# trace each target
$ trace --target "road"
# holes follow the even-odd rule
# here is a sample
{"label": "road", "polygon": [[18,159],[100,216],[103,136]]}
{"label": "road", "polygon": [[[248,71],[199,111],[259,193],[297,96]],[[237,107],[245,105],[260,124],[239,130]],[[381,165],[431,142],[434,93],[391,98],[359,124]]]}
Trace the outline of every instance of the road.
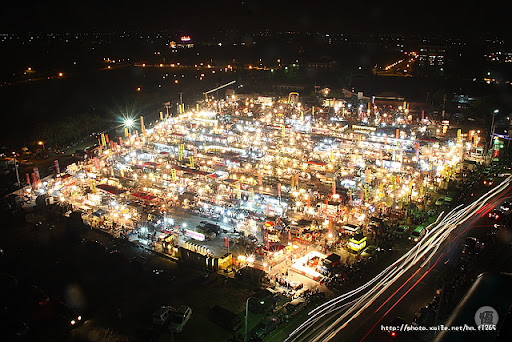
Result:
{"label": "road", "polygon": [[[360,288],[337,297],[311,312],[308,320],[291,334],[287,341],[381,341],[382,337],[377,330],[380,326],[393,318],[400,309],[404,310],[403,303],[407,302],[405,306],[414,312],[428,296],[422,290],[428,292],[437,289],[431,286],[450,264],[455,259],[457,242],[462,238],[482,215],[491,210],[494,203],[511,193],[510,184],[512,179],[508,178],[504,182],[481,197],[466,207],[459,206],[439,219],[437,223],[430,226],[429,231],[416,245],[393,264]],[[414,341],[416,337],[408,336]]]}

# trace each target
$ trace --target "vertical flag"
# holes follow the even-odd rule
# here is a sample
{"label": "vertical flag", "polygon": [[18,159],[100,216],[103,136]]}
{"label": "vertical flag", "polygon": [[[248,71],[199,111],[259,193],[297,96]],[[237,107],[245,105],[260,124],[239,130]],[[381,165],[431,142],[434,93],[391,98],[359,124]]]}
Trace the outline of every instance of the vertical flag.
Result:
{"label": "vertical flag", "polygon": [[36,177],[36,180],[40,180],[40,176],[39,171],[37,167],[33,167],[33,171]]}
{"label": "vertical flag", "polygon": [[140,116],[140,121],[141,133],[144,137],[145,136],[146,132],[144,124],[144,120],[143,116]]}
{"label": "vertical flag", "polygon": [[179,152],[178,157],[179,161],[182,161],[184,153],[185,144],[180,144],[179,148]]}
{"label": "vertical flag", "polygon": [[240,200],[241,198],[241,183],[239,182],[237,182],[237,188],[236,186],[237,195],[237,199]]}
{"label": "vertical flag", "polygon": [[56,160],[54,161],[55,171],[57,175],[60,174],[60,169],[59,162],[60,161]]}

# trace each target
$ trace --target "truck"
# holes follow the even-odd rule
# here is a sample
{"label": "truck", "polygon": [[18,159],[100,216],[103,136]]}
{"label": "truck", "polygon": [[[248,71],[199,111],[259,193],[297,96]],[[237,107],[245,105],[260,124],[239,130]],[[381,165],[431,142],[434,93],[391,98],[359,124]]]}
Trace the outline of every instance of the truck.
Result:
{"label": "truck", "polygon": [[323,259],[321,264],[319,267],[320,271],[326,273],[324,272],[329,272],[341,262],[341,258],[338,254],[332,253],[324,259]]}

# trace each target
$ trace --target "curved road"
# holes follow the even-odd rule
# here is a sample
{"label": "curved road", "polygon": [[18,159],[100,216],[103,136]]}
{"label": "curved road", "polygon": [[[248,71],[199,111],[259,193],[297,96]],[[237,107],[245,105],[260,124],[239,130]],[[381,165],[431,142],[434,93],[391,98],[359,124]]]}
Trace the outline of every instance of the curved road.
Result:
{"label": "curved road", "polygon": [[454,261],[456,252],[454,246],[479,218],[491,210],[496,202],[512,193],[511,183],[512,177],[508,177],[500,184],[467,206],[460,205],[445,215],[441,214],[436,222],[430,225],[427,233],[418,243],[395,262],[361,287],[332,299],[309,313],[310,317],[291,334],[286,341],[359,341],[382,340],[384,335],[379,335],[380,325],[387,323],[392,317],[390,313],[411,291],[416,290],[424,283],[431,281],[440,275]]}

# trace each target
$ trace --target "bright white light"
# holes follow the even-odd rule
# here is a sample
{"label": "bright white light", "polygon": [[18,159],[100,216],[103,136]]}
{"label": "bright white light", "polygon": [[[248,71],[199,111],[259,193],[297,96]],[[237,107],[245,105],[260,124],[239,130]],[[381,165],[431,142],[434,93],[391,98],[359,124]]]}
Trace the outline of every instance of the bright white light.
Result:
{"label": "bright white light", "polygon": [[131,128],[134,124],[134,120],[129,118],[124,120],[124,124],[127,128]]}

